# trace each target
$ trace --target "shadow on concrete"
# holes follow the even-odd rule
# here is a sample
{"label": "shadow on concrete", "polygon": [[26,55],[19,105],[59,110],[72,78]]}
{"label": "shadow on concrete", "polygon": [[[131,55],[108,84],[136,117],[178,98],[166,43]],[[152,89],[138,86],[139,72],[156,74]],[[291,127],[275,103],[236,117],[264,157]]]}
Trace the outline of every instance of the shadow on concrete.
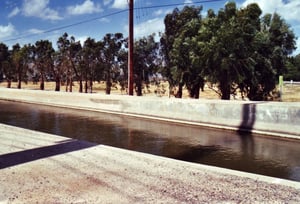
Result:
{"label": "shadow on concrete", "polygon": [[256,116],[256,104],[251,103],[249,104],[245,104],[243,105],[242,116],[242,121],[238,129],[238,134],[241,135],[249,135],[250,132],[251,134],[254,124],[255,124]]}
{"label": "shadow on concrete", "polygon": [[243,106],[242,117],[242,121],[239,127],[238,132],[239,135],[241,140],[241,150],[243,153],[244,157],[248,157],[249,156],[254,155],[255,149],[255,145],[254,140],[252,135],[252,131],[255,123],[256,117],[256,104],[251,103],[249,104],[244,104]]}
{"label": "shadow on concrete", "polygon": [[89,148],[97,145],[97,144],[76,140],[69,140],[62,143],[59,143],[54,145],[42,147],[16,152],[0,155],[0,169],[2,169],[29,162],[49,157],[57,155]]}

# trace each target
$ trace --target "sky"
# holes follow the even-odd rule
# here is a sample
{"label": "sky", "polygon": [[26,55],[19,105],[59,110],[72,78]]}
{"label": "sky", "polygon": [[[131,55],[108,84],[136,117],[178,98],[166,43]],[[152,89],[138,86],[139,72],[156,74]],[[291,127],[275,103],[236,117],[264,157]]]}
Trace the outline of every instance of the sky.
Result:
{"label": "sky", "polygon": [[[106,33],[115,33],[120,32],[124,34],[124,38],[128,36],[128,0],[0,0],[0,41],[10,47],[18,42],[21,46],[29,43],[33,44],[39,40],[51,40],[55,49],[57,39],[66,32],[82,43],[89,37],[99,40],[103,38]],[[202,15],[205,16],[208,9],[212,9],[216,12],[226,4],[226,0],[160,0],[134,0],[134,37],[138,38],[149,35],[153,33],[164,32],[164,17],[176,7],[181,8],[186,4],[191,5],[203,5]],[[240,8],[244,7],[250,3],[258,3],[264,14],[277,12],[284,18],[299,39],[297,39],[297,49],[293,54],[300,54],[300,0],[235,0],[236,4]]]}

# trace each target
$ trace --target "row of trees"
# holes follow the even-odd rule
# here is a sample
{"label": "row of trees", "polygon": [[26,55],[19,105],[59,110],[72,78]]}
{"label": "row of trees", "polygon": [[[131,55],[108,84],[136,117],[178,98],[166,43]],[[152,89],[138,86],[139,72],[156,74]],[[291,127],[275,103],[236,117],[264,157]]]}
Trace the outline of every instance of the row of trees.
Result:
{"label": "row of trees", "polygon": [[[181,10],[175,9],[165,17],[165,32],[160,34],[160,42],[156,42],[154,34],[135,41],[134,50],[134,79],[136,95],[142,95],[142,86],[149,83],[149,77],[159,73],[169,82],[170,90],[176,89],[176,97],[182,97],[183,86],[187,88],[191,98],[198,98],[206,80],[218,86],[216,90],[222,99],[230,99],[230,94],[234,94],[239,90],[251,100],[266,100],[274,88],[279,75],[286,74],[291,70],[299,74],[299,57],[289,57],[295,47],[295,37],[293,32],[283,19],[277,14],[270,14],[260,17],[262,12],[257,4],[249,4],[246,8],[238,9],[235,3],[229,2],[215,14],[214,10],[209,10],[206,17],[201,16],[202,7],[185,7]],[[20,82],[30,80],[40,81],[40,89],[44,90],[44,81],[50,79],[56,82],[56,91],[60,91],[61,81],[67,82],[66,91],[72,91],[73,80],[79,81],[79,92],[92,92],[93,81],[106,81],[106,93],[110,94],[112,83],[117,81],[124,90],[127,84],[127,40],[121,33],[107,34],[99,41],[89,38],[82,44],[73,37],[65,33],[57,41],[57,50],[53,49],[52,41],[44,40],[37,41],[34,45],[28,44],[21,47],[17,43],[10,51],[5,44],[0,43],[0,76],[4,75],[10,88],[11,81],[18,81],[18,88],[22,88]]]}
{"label": "row of trees", "polygon": [[[4,43],[0,43],[0,71],[4,76],[9,89],[12,81],[18,81],[18,88],[21,88],[21,82],[31,80],[36,82],[40,81],[40,89],[44,90],[44,85],[46,80],[56,81],[55,91],[60,91],[62,82],[66,84],[66,91],[72,92],[72,85],[75,80],[79,83],[79,92],[92,92],[93,81],[106,81],[106,94],[110,94],[111,89],[113,82],[119,83],[124,90],[127,85],[127,40],[121,33],[107,34],[99,41],[95,41],[95,39],[87,38],[83,45],[72,36],[68,36],[65,32],[57,41],[58,50],[54,50],[52,42],[45,40],[37,41],[34,45],[28,44],[22,47],[18,44],[14,45],[10,51]],[[142,95],[142,89],[143,83],[149,83],[149,76],[157,72],[157,64],[155,59],[158,48],[158,44],[154,39],[154,35],[142,38],[135,42],[135,51],[134,56],[135,62],[135,82],[137,95]]]}

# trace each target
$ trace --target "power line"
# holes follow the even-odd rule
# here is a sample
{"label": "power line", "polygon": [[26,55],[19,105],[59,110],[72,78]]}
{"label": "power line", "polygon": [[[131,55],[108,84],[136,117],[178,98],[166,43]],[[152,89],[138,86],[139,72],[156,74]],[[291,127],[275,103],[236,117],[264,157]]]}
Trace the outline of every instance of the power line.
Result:
{"label": "power line", "polygon": [[194,5],[196,4],[211,3],[224,1],[226,0],[202,0],[204,1],[189,2],[183,3],[179,3],[169,4],[159,5],[147,6],[139,8],[135,8],[135,10],[140,9],[145,9],[156,8],[171,7],[186,5]]}
{"label": "power line", "polygon": [[72,27],[83,24],[97,20],[108,17],[122,13],[128,11],[128,9],[124,9],[126,10],[120,10],[122,11],[115,12],[105,15],[93,18],[92,18],[82,21],[67,25],[54,28],[41,32],[33,34],[23,35],[21,35],[18,37],[5,40],[3,41],[13,41],[25,38],[32,37],[37,35],[44,34],[52,32],[59,30],[65,29],[71,27]]}
{"label": "power line", "polygon": [[[120,14],[129,11],[129,9],[126,9],[122,10],[104,15],[88,19],[74,23],[62,26],[57,27],[47,30],[38,33],[30,34],[26,34],[28,35],[22,34],[17,37],[11,38],[2,41],[5,42],[6,42],[18,40],[26,38],[32,37],[43,34],[49,33],[60,30],[68,28],[77,26],[83,24],[87,23],[104,18]],[[158,5],[146,6],[134,8],[134,10],[151,9],[156,8],[173,7],[187,5],[193,5],[207,3],[211,3],[224,1],[226,0],[201,0],[203,1],[190,2],[182,3],[164,4]]]}

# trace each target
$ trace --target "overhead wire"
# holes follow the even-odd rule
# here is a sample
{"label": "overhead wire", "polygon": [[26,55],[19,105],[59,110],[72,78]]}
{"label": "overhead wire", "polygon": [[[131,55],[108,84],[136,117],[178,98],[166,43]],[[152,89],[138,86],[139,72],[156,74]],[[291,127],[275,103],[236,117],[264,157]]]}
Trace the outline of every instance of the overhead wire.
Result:
{"label": "overhead wire", "polygon": [[[97,17],[91,18],[81,21],[66,25],[52,28],[41,32],[30,34],[20,34],[20,35],[16,37],[3,40],[2,42],[5,42],[14,41],[31,37],[44,34],[49,33],[60,30],[68,28],[77,26],[83,24],[87,23],[104,18],[120,14],[129,11],[129,9],[124,9],[122,10],[103,15]],[[187,5],[193,5],[207,3],[211,3],[224,1],[226,0],[204,0],[200,1],[190,2],[179,3],[167,4],[155,5],[139,7],[135,7],[134,10],[141,10],[145,9],[144,10],[157,8],[172,7]],[[140,19],[141,12],[141,11],[138,15]]]}

